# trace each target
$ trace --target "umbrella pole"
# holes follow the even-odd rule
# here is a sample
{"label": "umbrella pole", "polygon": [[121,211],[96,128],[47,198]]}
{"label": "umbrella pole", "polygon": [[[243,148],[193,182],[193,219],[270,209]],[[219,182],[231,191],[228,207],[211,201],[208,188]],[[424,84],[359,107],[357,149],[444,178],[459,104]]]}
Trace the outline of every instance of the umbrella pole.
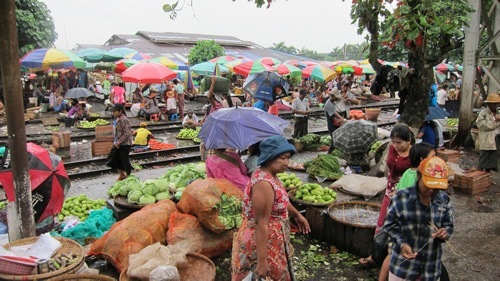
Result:
{"label": "umbrella pole", "polygon": [[18,60],[18,38],[16,26],[16,19],[15,12],[16,8],[14,0],[0,2],[0,42],[0,70],[4,87],[5,107],[7,117],[7,128],[10,150],[9,155],[16,155],[11,160],[15,197],[15,201],[7,203],[7,212],[9,235],[10,242],[20,239],[35,236],[35,227],[32,203],[30,178],[28,162],[28,156],[26,144],[26,131],[25,126],[19,126],[19,121],[24,119],[23,97],[20,79],[20,66]]}

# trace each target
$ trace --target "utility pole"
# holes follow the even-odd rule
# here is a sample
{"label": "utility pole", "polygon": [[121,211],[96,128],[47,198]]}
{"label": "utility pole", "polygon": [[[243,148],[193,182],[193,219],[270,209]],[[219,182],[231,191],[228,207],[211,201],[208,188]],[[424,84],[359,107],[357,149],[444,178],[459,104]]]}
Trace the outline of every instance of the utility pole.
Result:
{"label": "utility pole", "polygon": [[0,70],[4,88],[5,108],[7,120],[7,126],[10,155],[12,155],[11,167],[15,192],[15,201],[7,203],[7,214],[9,233],[9,240],[14,241],[23,238],[35,236],[35,228],[32,204],[31,189],[26,142],[26,132],[24,124],[24,116],[23,99],[20,72],[17,29],[16,24],[16,8],[14,0],[5,0],[0,2]]}
{"label": "utility pole", "polygon": [[493,64],[490,70],[491,74],[492,75],[488,75],[490,79],[488,81],[488,90],[487,94],[492,93],[498,93],[500,89],[500,84],[499,86],[500,78],[500,35],[499,37],[500,29],[500,5],[498,0],[493,2],[492,12],[495,14],[490,19],[492,23],[493,27],[493,34],[494,34],[492,39],[494,39],[490,48],[491,52],[490,53],[490,57]]}

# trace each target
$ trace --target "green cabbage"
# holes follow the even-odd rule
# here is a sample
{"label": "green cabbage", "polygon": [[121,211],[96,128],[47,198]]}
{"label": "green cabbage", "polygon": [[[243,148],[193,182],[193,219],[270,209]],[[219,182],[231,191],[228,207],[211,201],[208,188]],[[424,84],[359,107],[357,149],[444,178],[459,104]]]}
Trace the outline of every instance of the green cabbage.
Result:
{"label": "green cabbage", "polygon": [[176,184],[174,182],[170,182],[169,185],[169,189],[174,192],[178,191],[177,190]]}
{"label": "green cabbage", "polygon": [[154,204],[156,202],[156,198],[155,197],[151,195],[145,194],[146,195],[142,195],[139,200],[139,204],[142,205]]}
{"label": "green cabbage", "polygon": [[165,199],[170,199],[170,193],[168,192],[159,192],[161,193],[157,193],[155,197],[157,201]]}
{"label": "green cabbage", "polygon": [[140,197],[143,195],[142,191],[138,189],[129,192],[128,197],[128,202],[135,203],[139,202]]}
{"label": "green cabbage", "polygon": [[182,195],[183,192],[181,191],[177,191],[174,195],[175,200],[179,201],[181,199]]}
{"label": "green cabbage", "polygon": [[118,192],[120,196],[127,196],[128,192],[127,186],[125,185],[120,187]]}
{"label": "green cabbage", "polygon": [[168,190],[168,186],[169,184],[168,180],[164,179],[157,179],[155,182],[155,183],[157,187],[159,192],[164,192]]}
{"label": "green cabbage", "polygon": [[142,183],[139,181],[129,181],[126,186],[128,191],[131,191],[136,189],[140,189],[142,187]]}
{"label": "green cabbage", "polygon": [[158,193],[158,189],[156,185],[156,184],[150,182],[148,183],[145,182],[143,185],[142,191],[145,195],[149,195],[153,196],[157,194],[155,193]]}

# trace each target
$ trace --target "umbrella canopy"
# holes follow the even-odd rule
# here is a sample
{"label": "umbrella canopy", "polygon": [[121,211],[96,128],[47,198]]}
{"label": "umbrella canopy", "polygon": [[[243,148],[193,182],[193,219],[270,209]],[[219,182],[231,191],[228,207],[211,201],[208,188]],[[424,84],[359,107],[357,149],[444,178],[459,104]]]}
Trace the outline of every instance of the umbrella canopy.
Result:
{"label": "umbrella canopy", "polygon": [[[65,194],[68,190],[70,186],[70,181],[60,157],[33,143],[27,143],[28,156],[33,208],[34,212],[35,222],[40,222],[49,216],[54,215],[60,212],[62,208]],[[4,188],[7,199],[12,203],[15,199],[15,192],[13,184],[13,176],[10,167],[10,163],[6,163],[7,169],[0,172],[0,182]],[[11,159],[7,155],[11,152],[6,151],[6,159]]]}
{"label": "umbrella canopy", "polygon": [[208,116],[199,133],[198,136],[205,144],[208,149],[229,148],[235,148],[241,150],[245,150],[251,145],[268,137],[276,135],[281,135],[285,128],[289,125],[288,121],[253,107],[235,107],[231,108],[225,108],[219,109]]}
{"label": "umbrella canopy", "polygon": [[217,64],[221,73],[226,73],[230,70],[226,67],[217,63],[215,63],[208,61],[209,62],[205,62],[194,65],[190,67],[190,70],[195,73],[199,75],[213,75],[216,68]]}
{"label": "umbrella canopy", "polygon": [[234,72],[243,76],[246,77],[251,74],[253,74],[265,71],[273,71],[273,68],[270,66],[257,61],[250,61],[238,65],[233,68]]}
{"label": "umbrella canopy", "polygon": [[[267,101],[273,101],[277,99],[282,98],[286,96],[290,87],[288,82],[281,76],[274,72],[270,72],[266,71],[260,73],[252,74],[248,76],[243,85],[243,89],[248,92],[256,99]],[[277,96],[275,89],[278,87],[282,89],[281,93]]]}
{"label": "umbrella canopy", "polygon": [[96,63],[101,62],[113,62],[122,59],[122,56],[115,54],[111,53],[108,51],[95,48],[86,48],[88,49],[83,49],[77,52],[77,55],[84,60],[88,62]]}
{"label": "umbrella canopy", "polygon": [[362,69],[362,74],[367,74],[372,75],[370,74],[375,74],[375,72],[372,66],[368,63],[369,64],[361,64],[360,66]]}
{"label": "umbrella canopy", "polygon": [[281,63],[281,61],[271,57],[264,57],[257,60],[255,61],[257,61],[270,66],[277,65]]}
{"label": "umbrella canopy", "polygon": [[69,51],[52,48],[49,49],[45,48],[41,49],[36,49],[30,52],[23,56],[20,60],[21,65],[28,68],[42,69],[44,70],[50,68],[54,69],[71,68],[85,68],[87,63],[75,54]]}
{"label": "umbrella canopy", "polygon": [[130,67],[138,63],[139,63],[139,61],[131,59],[123,59],[118,61],[114,64],[114,66],[113,71],[116,73],[122,73]]}
{"label": "umbrella canopy", "polygon": [[85,98],[89,97],[94,96],[94,93],[88,89],[87,88],[83,88],[79,87],[78,88],[74,88],[70,89],[65,93],[64,97],[67,98],[75,98],[73,99]]}
{"label": "umbrella canopy", "polygon": [[301,61],[301,63],[307,66],[314,66],[319,64],[316,62],[306,60],[302,60],[304,61]]}
{"label": "umbrella canopy", "polygon": [[274,65],[273,67],[277,72],[278,74],[283,75],[289,75],[293,77],[300,77],[302,73],[302,70],[294,65],[288,64],[283,63],[283,64]]}
{"label": "umbrella canopy", "polygon": [[326,82],[335,78],[337,74],[332,70],[330,68],[320,65],[312,65],[314,66],[309,66],[303,69],[302,72],[302,76],[305,77],[314,79],[320,82]]}
{"label": "umbrella canopy", "polygon": [[143,60],[147,60],[152,59],[152,57],[146,54],[139,52],[135,52],[137,53],[133,53],[125,55],[124,54],[124,58],[128,59]]}
{"label": "umbrella canopy", "polygon": [[158,63],[150,62],[141,62],[132,66],[126,70],[122,74],[122,80],[125,82],[144,83],[148,84],[153,83],[160,83],[177,77],[177,73],[171,70],[165,66]]}
{"label": "umbrella canopy", "polygon": [[335,148],[339,149],[342,153],[347,154],[366,153],[377,140],[377,128],[376,124],[368,121],[362,120],[358,120],[354,121],[349,121],[344,125],[339,128],[332,133],[332,137]]}
{"label": "umbrella canopy", "polygon": [[113,54],[121,56],[123,58],[126,56],[124,55],[134,54],[138,52],[138,51],[134,49],[128,48],[122,47],[124,48],[115,48],[110,50],[109,52]]}
{"label": "umbrella canopy", "polygon": [[425,119],[427,121],[438,119],[444,119],[451,116],[451,114],[439,107],[429,107],[429,112]]}
{"label": "umbrella canopy", "polygon": [[175,62],[168,58],[164,56],[159,56],[161,57],[156,57],[149,60],[147,61],[154,62],[155,62],[163,65],[171,69],[178,69],[178,65]]}
{"label": "umbrella canopy", "polygon": [[307,68],[307,65],[297,60],[287,60],[282,63],[287,64],[295,66],[301,69],[305,68],[306,66]]}
{"label": "umbrella canopy", "polygon": [[441,63],[436,66],[435,65],[435,69],[441,72],[452,71],[456,68],[455,67],[451,65],[445,63]]}
{"label": "umbrella canopy", "polygon": [[222,64],[223,66],[226,63],[236,60],[236,58],[232,56],[226,55],[224,56],[220,56],[209,60],[209,62]]}

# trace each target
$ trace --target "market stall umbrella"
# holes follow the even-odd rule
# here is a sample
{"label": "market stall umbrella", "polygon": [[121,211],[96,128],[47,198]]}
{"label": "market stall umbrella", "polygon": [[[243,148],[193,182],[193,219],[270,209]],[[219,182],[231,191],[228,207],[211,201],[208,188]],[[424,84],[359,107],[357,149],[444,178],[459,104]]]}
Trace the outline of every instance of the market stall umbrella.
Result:
{"label": "market stall umbrella", "polygon": [[305,68],[306,66],[307,68],[307,65],[297,60],[287,60],[282,63],[287,64],[295,66],[301,69]]}
{"label": "market stall umbrella", "polygon": [[[60,157],[33,143],[27,143],[29,172],[31,185],[32,196],[32,200],[35,222],[37,223],[52,215],[59,213],[63,207],[64,197],[70,186],[70,181]],[[3,187],[7,198],[9,202],[15,201],[15,192],[13,184],[13,176],[10,167],[10,163],[6,163],[7,169],[0,172],[0,183]],[[8,150],[5,155],[6,159],[11,159]]]}
{"label": "market stall umbrella", "polygon": [[209,62],[222,64],[223,66],[226,63],[236,60],[236,58],[232,56],[226,55],[224,56],[220,56],[209,60]]}
{"label": "market stall umbrella", "polygon": [[337,74],[336,72],[329,68],[321,65],[312,65],[314,66],[309,66],[303,69],[302,72],[302,76],[307,78],[311,78],[320,82],[326,82],[335,78]]}
{"label": "market stall umbrella", "polygon": [[234,107],[232,108],[225,108],[219,109],[208,116],[201,129],[198,135],[208,149],[229,148],[235,148],[241,151],[246,149],[251,145],[271,136],[282,134],[285,128],[289,126],[289,122],[281,118],[268,113],[256,108],[250,107]]}
{"label": "market stall umbrella", "polygon": [[319,64],[316,62],[305,60],[301,61],[301,63],[305,64],[307,66],[314,66]]}
{"label": "market stall umbrella", "polygon": [[114,64],[113,71],[116,73],[122,73],[130,67],[138,63],[139,63],[139,61],[131,59],[124,59],[120,60],[115,63]]}
{"label": "market stall umbrella", "polygon": [[375,72],[372,66],[370,65],[372,64],[361,64],[360,66],[362,69],[362,74],[366,74],[370,75],[375,74]]}
{"label": "market stall umbrella", "polygon": [[151,56],[144,53],[138,52],[134,53],[133,53],[125,55],[124,58],[128,59],[143,60],[148,60],[152,58]]}
{"label": "market stall umbrella", "polygon": [[357,120],[355,121],[349,121],[344,125],[339,128],[332,133],[332,137],[335,148],[340,150],[342,153],[350,155],[350,154],[363,153],[368,152],[371,147],[377,140],[377,128],[376,124],[369,121],[361,120]]}
{"label": "market stall umbrella", "polygon": [[77,55],[84,60],[88,62],[96,63],[103,62],[113,62],[122,59],[122,56],[115,54],[111,53],[108,51],[95,48],[86,48],[88,49],[83,49],[77,52]]}
{"label": "market stall umbrella", "polygon": [[217,65],[218,65],[220,73],[226,73],[230,70],[226,67],[217,63],[213,63],[213,62],[208,61],[206,62],[201,63],[191,66],[190,69],[191,71],[199,75],[213,75]]}
{"label": "market stall umbrella", "polygon": [[441,63],[436,66],[435,65],[435,69],[441,72],[452,71],[456,68],[455,67],[451,65],[445,63]]}
{"label": "market stall umbrella", "polygon": [[286,64],[285,63],[281,64],[275,65],[272,67],[276,70],[278,74],[283,75],[289,75],[293,77],[300,77],[302,73],[302,70],[299,68],[290,64]]}
{"label": "market stall umbrella", "polygon": [[427,121],[439,119],[444,119],[451,116],[451,114],[439,107],[429,107],[429,112],[426,117],[425,120]]}
{"label": "market stall umbrella", "polygon": [[50,68],[54,69],[71,68],[86,68],[87,63],[75,54],[69,51],[52,48],[44,48],[40,49],[36,49],[30,52],[23,56],[20,60],[20,64],[25,67],[33,69],[40,69],[45,70]]}
{"label": "market stall umbrella", "polygon": [[[274,72],[265,71],[260,73],[252,74],[248,76],[243,85],[243,89],[252,95],[252,98],[267,101],[273,101],[277,99],[285,97],[287,94],[290,86],[286,79]],[[278,87],[282,89],[282,93],[278,96],[273,93],[275,93],[274,89]]]}
{"label": "market stall umbrella", "polygon": [[234,72],[243,76],[246,77],[251,74],[260,73],[258,72],[268,71],[272,72],[273,68],[270,66],[257,61],[250,61],[238,65],[233,68]]}
{"label": "market stall umbrella", "polygon": [[159,56],[161,57],[157,57],[147,60],[147,61],[159,63],[173,70],[176,69],[178,69],[178,65],[175,62],[168,58],[164,56]]}
{"label": "market stall umbrella", "polygon": [[264,57],[257,60],[255,61],[257,61],[270,66],[277,65],[281,63],[281,61],[277,59],[270,57]]}
{"label": "market stall umbrella", "polygon": [[67,98],[79,99],[80,98],[85,98],[89,97],[94,96],[94,93],[91,93],[93,92],[86,88],[77,87],[79,88],[74,88],[70,89],[65,93],[64,97]]}
{"label": "market stall umbrella", "polygon": [[167,67],[158,63],[150,62],[141,62],[132,66],[126,70],[122,74],[122,80],[125,82],[143,83],[147,84],[154,83],[160,83],[177,77],[177,73],[171,70]]}
{"label": "market stall umbrella", "polygon": [[113,54],[121,56],[123,59],[126,55],[133,54],[134,54],[138,52],[137,50],[129,48],[123,47],[121,48],[115,48],[110,50],[109,52]]}

